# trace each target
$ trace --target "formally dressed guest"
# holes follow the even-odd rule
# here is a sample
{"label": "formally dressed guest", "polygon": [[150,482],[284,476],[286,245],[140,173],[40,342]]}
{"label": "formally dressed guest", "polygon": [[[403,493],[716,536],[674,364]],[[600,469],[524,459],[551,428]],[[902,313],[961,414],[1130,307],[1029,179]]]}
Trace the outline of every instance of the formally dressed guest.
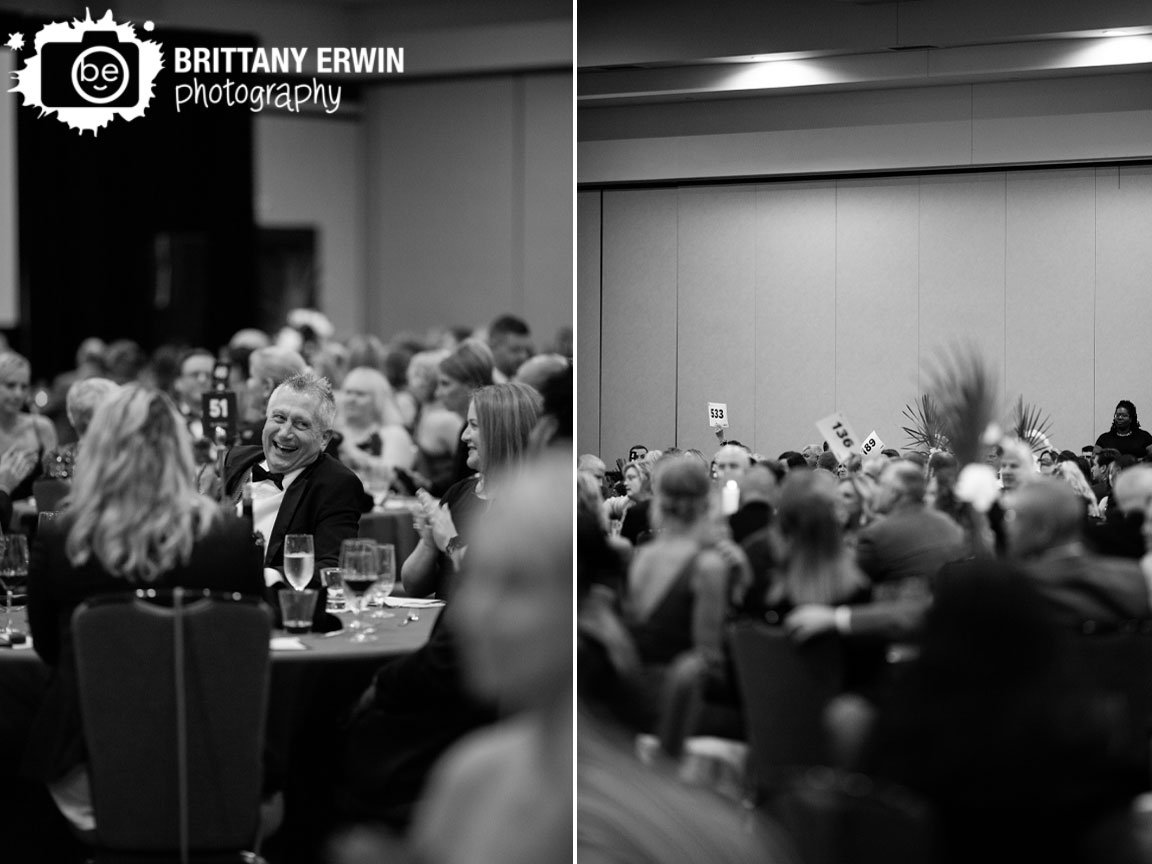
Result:
{"label": "formally dressed guest", "polygon": [[[439,403],[457,418],[456,446],[454,450],[450,483],[456,483],[470,475],[472,470],[467,463],[467,450],[460,438],[460,432],[463,428],[471,394],[475,389],[493,383],[493,357],[488,347],[482,340],[466,339],[458,344],[451,354],[441,362],[435,396]],[[437,494],[436,489],[430,489],[431,494]]]}
{"label": "formally dressed guest", "polygon": [[963,532],[957,523],[940,511],[927,507],[924,500],[926,484],[923,473],[915,464],[898,459],[883,469],[873,501],[873,509],[882,516],[860,532],[857,545],[857,561],[881,594],[880,586],[891,586],[893,594],[903,591],[923,593],[928,579],[945,563],[960,556]]}
{"label": "formally dressed guest", "polygon": [[76,457],[97,408],[119,390],[119,385],[109,379],[98,377],[88,377],[76,381],[69,387],[66,397],[66,414],[77,439],[47,452],[42,461],[45,476],[53,479],[72,480]]}
{"label": "formally dressed guest", "polygon": [[[455,615],[455,599],[450,599],[423,648],[383,665],[359,701],[345,736],[347,744],[336,805],[344,819],[380,821],[395,828],[407,827],[432,765],[457,739],[498,717],[495,705],[465,689]],[[540,410],[540,396],[526,384],[510,383],[482,387],[473,394],[465,434],[477,475],[451,488],[439,506],[423,495],[424,512],[420,519],[421,542],[403,566],[404,585],[410,594],[438,593],[452,598],[457,566],[464,560],[469,544],[480,541],[478,525],[490,502],[501,500],[505,478],[513,477],[526,453],[530,434]],[[466,568],[459,578],[469,578]]]}
{"label": "formally dressed guest", "polygon": [[539,354],[530,358],[520,366],[513,379],[526,384],[541,392],[547,380],[570,366],[568,359],[558,354]]}
{"label": "formally dressed guest", "polygon": [[493,381],[499,382],[513,380],[520,366],[532,356],[533,348],[530,330],[525,321],[513,315],[503,315],[494,320],[488,327],[487,340],[492,353],[494,362]]}
{"label": "formally dressed guest", "polygon": [[425,596],[435,593],[443,597],[451,594],[455,576],[473,534],[477,517],[500,492],[501,475],[509,473],[520,464],[528,453],[529,437],[540,413],[541,398],[534,388],[513,382],[483,387],[473,392],[467,411],[467,421],[461,437],[468,453],[468,464],[475,474],[453,485],[438,502],[426,492],[420,491],[421,510],[415,521],[421,540],[403,564],[401,574],[406,592],[413,596]]}
{"label": "formally dressed guest", "polygon": [[1127,454],[1140,461],[1152,455],[1152,434],[1140,427],[1135,406],[1130,400],[1119,400],[1114,411],[1112,426],[1108,431],[1101,434],[1096,440],[1095,445],[1097,452],[1102,449],[1115,449],[1121,454]]}
{"label": "formally dressed guest", "polygon": [[869,476],[861,471],[857,471],[839,479],[837,486],[842,507],[841,512],[845,543],[850,549],[855,550],[857,545],[859,532],[874,520],[873,502],[876,485]]}
{"label": "formally dressed guest", "polygon": [[1136,458],[1128,454],[1120,454],[1107,467],[1106,479],[1108,491],[1106,495],[1099,500],[1099,508],[1102,515],[1106,516],[1112,505],[1115,493],[1115,485],[1120,475],[1137,464]]}
{"label": "formally dressed guest", "polygon": [[751,465],[744,471],[740,481],[739,509],[727,517],[734,542],[741,543],[750,535],[767,527],[770,521],[780,494],[780,478],[767,465]]}
{"label": "formally dressed guest", "polygon": [[[1101,510],[1091,487],[1077,466],[1073,462],[1066,461],[1054,463],[1052,471],[1047,475],[1065,481],[1083,501],[1086,517],[1091,520],[1097,521],[1102,518]],[[1041,469],[1042,474],[1046,473]]]}
{"label": "formally dressed guest", "polygon": [[1064,628],[1075,628],[1088,621],[1106,625],[1115,625],[1152,615],[1148,583],[1135,560],[1094,555],[1086,550],[1080,538],[1084,516],[1082,499],[1064,482],[1046,478],[1029,484],[1011,495],[1006,502],[1012,516],[1004,521],[1008,551],[1024,568],[1044,602],[1044,606],[1053,621]]}
{"label": "formally dressed guest", "polygon": [[729,480],[734,480],[739,484],[752,463],[750,450],[740,445],[730,443],[722,446],[717,450],[712,460],[713,474],[717,482],[722,486]]}
{"label": "formally dressed guest", "polygon": [[[746,543],[755,576],[753,587],[746,596],[743,613],[774,624],[781,624],[798,607],[810,604],[831,606],[864,602],[869,597],[869,584],[844,540],[842,507],[837,481],[826,473],[804,471],[789,475],[782,486],[774,524],[767,532],[752,536]],[[762,549],[770,550],[766,557]]]}
{"label": "formally dressed guest", "polygon": [[107,348],[105,341],[96,337],[88,337],[82,341],[76,352],[76,364],[75,368],[57,375],[53,381],[49,393],[48,402],[43,411],[56,425],[58,440],[66,442],[75,435],[66,422],[66,395],[72,384],[83,379],[105,375],[104,355]]}
{"label": "formally dressed guest", "polygon": [[81,829],[93,828],[78,697],[71,620],[76,607],[87,598],[113,592],[126,592],[140,586],[206,588],[260,595],[264,589],[259,560],[247,526],[240,519],[222,513],[213,501],[196,493],[190,440],[184,421],[167,395],[140,385],[126,385],[97,410],[85,439],[84,457],[77,465],[69,510],[41,530],[33,546],[29,570],[28,618],[35,650],[52,670],[52,679],[28,746],[26,768],[47,785],[64,814]]}
{"label": "formally dressed guest", "polygon": [[572,620],[572,527],[571,458],[560,447],[514,479],[482,517],[482,527],[470,551],[468,573],[454,599],[465,684],[482,699],[498,704],[508,717],[465,738],[444,756],[430,779],[411,834],[413,845],[427,864],[523,864],[570,859],[572,847]]}
{"label": "formally dressed guest", "polygon": [[[0,454],[13,450],[24,451],[34,454],[38,464],[46,453],[56,447],[57,440],[55,428],[51,421],[39,415],[26,413],[30,382],[30,366],[27,360],[16,352],[6,351],[0,354]],[[32,481],[41,474],[38,466],[11,494],[13,500],[25,499],[32,494]]]}
{"label": "formally dressed guest", "polygon": [[679,657],[691,651],[716,678],[724,678],[724,624],[729,620],[733,597],[744,594],[752,578],[743,552],[716,528],[711,515],[714,491],[707,469],[691,456],[665,456],[656,464],[652,505],[653,519],[660,530],[654,539],[637,550],[629,570],[625,609],[629,629],[646,670],[645,677],[653,708],[657,707],[668,668]]}
{"label": "formally dressed guest", "polygon": [[[1090,854],[1081,844],[1113,815],[1123,820],[1139,787],[1115,746],[1118,736],[1114,706],[1099,703],[1080,669],[1065,652],[1066,644],[1037,593],[1037,582],[1004,564],[984,559],[943,572],[925,623],[920,655],[898,679],[895,693],[877,717],[862,767],[872,775],[899,782],[928,799],[935,811],[940,864],[978,861],[1005,864],[1028,860],[1089,864],[1096,861],[1145,861],[1148,855]],[[1071,490],[1063,489],[1067,502],[1076,510]]]}
{"label": "formally dressed guest", "polygon": [[623,479],[626,496],[626,508],[621,515],[621,524],[620,535],[635,546],[640,545],[651,540],[653,524],[650,518],[652,494],[652,461],[648,460],[647,455],[643,458],[632,461],[624,468]]}
{"label": "formally dressed guest", "polygon": [[411,435],[414,431],[420,405],[414,394],[410,391],[407,372],[411,359],[420,348],[401,343],[389,345],[385,354],[382,370],[391,386],[396,403],[406,429]]}
{"label": "formally dressed guest", "polygon": [[209,392],[212,386],[212,375],[215,364],[215,356],[208,349],[196,347],[184,351],[178,359],[178,373],[174,383],[174,396],[179,410],[187,425],[193,440],[206,436],[202,421],[202,397],[204,393]]}
{"label": "formally dressed guest", "polygon": [[900,641],[914,637],[931,601],[932,579],[943,565],[966,554],[963,530],[952,519],[924,503],[925,479],[921,467],[905,460],[894,460],[882,469],[873,505],[882,516],[861,531],[857,539],[856,560],[873,584],[872,603],[844,604],[834,608],[825,603],[803,605],[788,616],[787,624],[796,637],[802,639],[833,630],[844,636]]}
{"label": "formally dressed guest", "polygon": [[306,370],[307,365],[302,355],[294,350],[277,346],[255,349],[249,356],[246,395],[247,414],[239,429],[240,444],[255,444],[260,442],[266,418],[268,401],[272,393],[283,381]]}
{"label": "formally dressed guest", "polygon": [[139,379],[144,369],[146,359],[143,351],[135,341],[127,339],[115,340],[108,345],[104,355],[107,377],[120,384],[135,382]]}
{"label": "formally dressed guest", "polygon": [[991,506],[987,514],[987,520],[994,539],[993,544],[995,553],[1003,558],[1007,553],[1004,519],[1005,511],[1002,501],[1005,495],[1011,493],[1040,476],[1037,470],[1032,450],[1028,443],[1011,438],[995,448],[997,454],[996,459],[1002,491],[1000,497]]}
{"label": "formally dressed guest", "polygon": [[359,478],[337,460],[323,452],[331,437],[337,407],[328,382],[309,371],[290,377],[270,394],[260,445],[243,445],[232,448],[225,456],[222,498],[239,506],[243,485],[251,481],[254,528],[265,538],[265,579],[269,587],[282,581],[283,574],[284,537],[289,534],[313,534],[315,563],[314,580],[317,584],[321,567],[338,565],[341,542],[357,536],[364,492]]}
{"label": "formally dressed guest", "polygon": [[380,474],[385,484],[392,484],[395,469],[410,470],[415,462],[416,448],[403,424],[403,420],[392,396],[391,388],[383,373],[368,367],[357,367],[347,373],[339,393],[336,427],[343,437],[338,450],[340,461],[362,475]]}
{"label": "formally dressed guest", "polygon": [[1152,509],[1152,465],[1138,464],[1121,472],[1117,475],[1110,505],[1103,521],[1087,524],[1085,539],[1091,549],[1099,554],[1137,559],[1141,558],[1148,550],[1142,533],[1146,511]]}
{"label": "formally dressed guest", "polygon": [[7,526],[11,523],[14,510],[12,500],[12,490],[18,488],[24,479],[30,475],[37,465],[36,456],[32,452],[14,449],[6,452],[0,456],[0,526]]}
{"label": "formally dressed guest", "polygon": [[416,486],[428,489],[433,495],[442,494],[452,482],[456,449],[459,442],[460,417],[446,408],[434,397],[438,384],[440,363],[449,356],[450,351],[439,349],[418,352],[412,356],[407,369],[408,391],[415,401],[416,409],[413,425],[413,439],[417,447],[417,460],[413,476]]}
{"label": "formally dressed guest", "polygon": [[780,864],[796,860],[777,826],[711,792],[682,782],[671,764],[640,762],[635,751],[635,730],[647,724],[647,710],[633,685],[639,663],[625,629],[598,586],[617,583],[619,558],[613,553],[591,510],[579,507],[577,521],[577,586],[580,603],[577,634],[577,675],[578,701],[576,839],[578,860],[598,864],[625,860],[637,864],[687,864],[703,860],[717,864]]}
{"label": "formally dressed guest", "polygon": [[603,460],[594,454],[586,453],[579,456],[577,462],[577,470],[586,472],[592,475],[595,479],[602,498],[606,497],[609,493],[609,486],[607,482],[607,467]]}

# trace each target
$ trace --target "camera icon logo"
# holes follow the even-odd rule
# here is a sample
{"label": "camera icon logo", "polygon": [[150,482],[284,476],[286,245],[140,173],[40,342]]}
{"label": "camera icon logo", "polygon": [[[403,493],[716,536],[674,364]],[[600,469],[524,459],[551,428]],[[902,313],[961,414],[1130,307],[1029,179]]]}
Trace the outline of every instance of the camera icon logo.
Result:
{"label": "camera icon logo", "polygon": [[[162,48],[158,42],[138,40],[132,23],[117,23],[109,10],[98,22],[87,12],[84,20],[46,24],[36,36],[37,51],[14,76],[18,82],[11,92],[20,92],[25,98],[24,104],[38,107],[80,132],[90,130],[96,133],[115,119],[132,120],[143,116],[152,98],[154,82],[163,65]],[[151,22],[146,22],[145,29],[151,29]]]}
{"label": "camera icon logo", "polygon": [[81,43],[67,42],[45,43],[41,49],[41,94],[43,105],[50,107],[133,107],[139,100],[139,49],[135,43],[121,41],[114,31],[91,31],[84,34]]}

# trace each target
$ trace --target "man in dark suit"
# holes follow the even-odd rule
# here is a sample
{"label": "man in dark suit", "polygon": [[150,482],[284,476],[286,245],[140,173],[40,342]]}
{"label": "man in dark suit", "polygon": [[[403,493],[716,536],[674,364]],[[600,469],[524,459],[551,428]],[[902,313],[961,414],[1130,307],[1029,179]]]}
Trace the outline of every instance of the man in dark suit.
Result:
{"label": "man in dark suit", "polygon": [[859,532],[856,560],[878,589],[878,595],[926,592],[927,581],[946,563],[957,558],[964,535],[962,529],[948,516],[924,505],[926,484],[923,471],[910,461],[896,460],[885,466],[880,476],[874,507],[883,517]]}
{"label": "man in dark suit", "polygon": [[260,446],[238,446],[229,451],[225,459],[223,493],[228,501],[239,503],[244,483],[252,482],[253,524],[265,539],[265,582],[272,587],[283,577],[284,536],[297,533],[313,535],[315,556],[314,583],[321,567],[338,565],[341,541],[357,537],[363,488],[357,475],[323,451],[331,436],[336,405],[328,382],[309,371],[288,378],[270,396]]}
{"label": "man in dark suit", "polygon": [[885,466],[881,473],[874,506],[884,517],[859,533],[856,560],[875,585],[874,602],[852,607],[802,606],[793,611],[786,622],[788,628],[799,641],[833,629],[844,635],[875,637],[890,641],[902,641],[916,636],[931,600],[931,580],[943,565],[963,555],[963,530],[948,516],[924,505],[925,481],[922,469],[911,461],[897,460]]}
{"label": "man in dark suit", "polygon": [[[740,508],[728,517],[733,540],[737,543],[742,543],[753,534],[766,528],[770,521],[780,494],[779,484],[780,476],[766,465],[756,464],[748,468],[740,480]],[[782,476],[784,472],[778,469]]]}
{"label": "man in dark suit", "polygon": [[1054,619],[1059,625],[1071,627],[1119,625],[1132,620],[1152,617],[1149,587],[1137,561],[1096,555],[1086,551],[1081,541],[1082,503],[1068,484],[1044,478],[1025,485],[1010,497],[1006,513],[1006,539],[1010,554],[1020,561],[1033,583],[1045,600]]}

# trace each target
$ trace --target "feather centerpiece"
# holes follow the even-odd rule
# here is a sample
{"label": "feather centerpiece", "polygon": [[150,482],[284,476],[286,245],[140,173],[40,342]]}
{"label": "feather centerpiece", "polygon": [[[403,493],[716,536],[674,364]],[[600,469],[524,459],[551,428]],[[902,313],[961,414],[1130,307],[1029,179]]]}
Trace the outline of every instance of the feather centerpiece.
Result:
{"label": "feather centerpiece", "polygon": [[984,462],[985,435],[990,426],[995,424],[1000,415],[997,377],[975,345],[963,344],[940,351],[936,362],[928,368],[928,395],[937,407],[939,429],[961,466]]}

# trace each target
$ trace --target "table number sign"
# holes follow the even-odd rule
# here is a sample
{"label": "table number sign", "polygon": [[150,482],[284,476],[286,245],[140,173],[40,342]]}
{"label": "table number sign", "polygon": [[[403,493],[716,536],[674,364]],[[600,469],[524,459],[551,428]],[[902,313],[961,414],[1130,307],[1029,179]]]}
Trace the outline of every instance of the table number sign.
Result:
{"label": "table number sign", "polygon": [[223,430],[226,441],[231,441],[237,432],[237,398],[234,391],[213,391],[202,395],[202,421],[205,436],[213,440],[218,439],[217,430]]}
{"label": "table number sign", "polygon": [[879,439],[875,430],[864,440],[861,446],[861,454],[866,457],[877,454],[883,449],[883,442]]}
{"label": "table number sign", "polygon": [[849,457],[860,452],[860,440],[854,432],[842,412],[837,412],[816,422],[816,426],[821,435],[828,443],[831,450],[841,463],[846,462]]}
{"label": "table number sign", "polygon": [[728,428],[729,424],[726,403],[718,403],[708,402],[708,408],[709,426],[715,428]]}

